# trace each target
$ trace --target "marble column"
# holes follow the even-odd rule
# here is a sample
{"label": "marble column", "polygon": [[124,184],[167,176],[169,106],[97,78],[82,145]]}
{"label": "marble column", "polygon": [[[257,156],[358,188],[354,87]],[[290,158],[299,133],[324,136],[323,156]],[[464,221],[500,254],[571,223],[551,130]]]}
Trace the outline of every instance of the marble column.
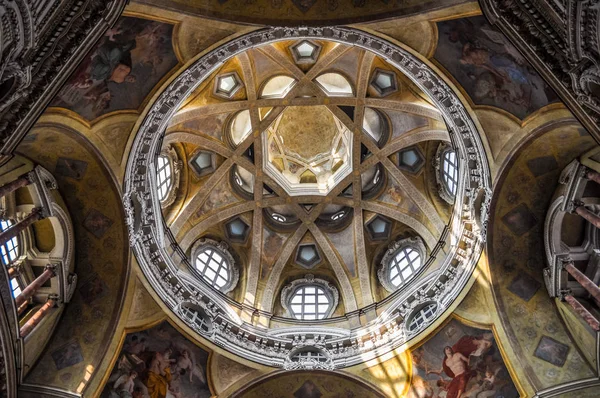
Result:
{"label": "marble column", "polygon": [[589,222],[597,228],[600,228],[600,217],[583,206],[580,206],[575,209],[576,213]]}
{"label": "marble column", "polygon": [[575,278],[580,285],[598,301],[600,302],[600,288],[591,280],[584,274],[576,268],[572,262],[570,262],[563,265],[564,269]]}
{"label": "marble column", "polygon": [[28,174],[26,174],[0,187],[0,197],[3,197],[20,188],[28,185],[32,182]]}
{"label": "marble column", "polygon": [[34,208],[31,213],[22,220],[11,226],[7,230],[0,232],[0,244],[4,244],[14,237],[17,236],[33,223],[43,218],[41,208]]}
{"label": "marble column", "polygon": [[600,331],[600,321],[593,316],[577,299],[570,295],[563,296],[565,300],[584,321],[595,331]]}
{"label": "marble column", "polygon": [[26,287],[22,291],[20,295],[15,298],[15,303],[18,308],[25,302],[31,298],[39,289],[46,282],[55,275],[55,266],[51,265],[47,265],[45,271],[40,275]]}
{"label": "marble column", "polygon": [[33,331],[33,330],[47,315],[54,306],[55,306],[56,302],[54,299],[49,299],[43,306],[39,308],[37,312],[21,327],[20,332],[21,337],[24,338]]}

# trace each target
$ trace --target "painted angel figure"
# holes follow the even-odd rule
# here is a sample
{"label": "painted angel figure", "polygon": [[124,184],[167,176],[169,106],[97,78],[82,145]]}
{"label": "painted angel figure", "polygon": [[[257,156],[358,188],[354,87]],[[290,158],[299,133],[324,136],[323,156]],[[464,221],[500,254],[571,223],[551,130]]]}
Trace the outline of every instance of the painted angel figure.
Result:
{"label": "painted angel figure", "polygon": [[444,349],[444,358],[442,364],[442,368],[438,371],[428,371],[431,373],[440,375],[444,373],[452,379],[446,387],[447,393],[445,398],[460,398],[466,390],[469,380],[478,373],[470,368],[471,357],[479,358],[492,347],[492,342],[484,337],[480,338],[473,336],[463,336],[458,342],[451,347],[447,345]]}
{"label": "painted angel figure", "polygon": [[206,384],[206,380],[203,367],[198,361],[193,351],[188,348],[189,343],[184,340],[176,339],[172,341],[173,347],[180,353],[173,367],[174,373],[179,373],[180,375],[182,371],[188,374],[190,384],[194,381],[194,375],[201,383]]}

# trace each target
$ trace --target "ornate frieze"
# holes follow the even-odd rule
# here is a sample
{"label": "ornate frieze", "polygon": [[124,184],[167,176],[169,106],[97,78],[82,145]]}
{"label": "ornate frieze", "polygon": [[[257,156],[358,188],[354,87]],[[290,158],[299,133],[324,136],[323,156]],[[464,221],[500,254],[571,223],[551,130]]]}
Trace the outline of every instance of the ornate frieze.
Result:
{"label": "ornate frieze", "polygon": [[[127,166],[123,198],[130,235],[130,241],[141,268],[155,291],[182,321],[195,328],[190,319],[179,310],[179,303],[186,302],[204,308],[212,326],[211,333],[201,333],[214,343],[247,359],[271,366],[291,368],[314,368],[323,362],[327,368],[343,368],[374,358],[401,346],[424,329],[426,325],[407,332],[406,318],[422,303],[437,302],[435,317],[439,317],[459,295],[470,277],[483,248],[491,188],[489,168],[479,133],[465,108],[454,92],[432,69],[406,50],[370,34],[351,28],[325,27],[321,28],[267,28],[239,37],[204,55],[178,76],[158,97],[139,127]],[[439,256],[451,229],[454,238],[438,270],[414,281],[405,289],[393,293],[383,301],[374,305],[379,315],[367,326],[360,326],[343,330],[328,327],[323,323],[285,328],[285,334],[276,333],[281,329],[258,328],[242,321],[239,315],[243,309],[241,304],[204,284],[194,280],[189,273],[180,271],[182,265],[190,262],[183,256],[169,255],[174,252],[183,253],[163,222],[155,178],[156,154],[169,121],[190,92],[200,85],[224,61],[255,46],[291,39],[329,40],[362,47],[376,54],[401,71],[432,99],[447,124],[451,139],[459,160],[459,181],[450,226],[443,229],[438,243],[430,252]],[[297,357],[298,341],[309,354]],[[255,308],[261,318],[270,319],[272,314]],[[362,309],[345,317],[359,316]]]}

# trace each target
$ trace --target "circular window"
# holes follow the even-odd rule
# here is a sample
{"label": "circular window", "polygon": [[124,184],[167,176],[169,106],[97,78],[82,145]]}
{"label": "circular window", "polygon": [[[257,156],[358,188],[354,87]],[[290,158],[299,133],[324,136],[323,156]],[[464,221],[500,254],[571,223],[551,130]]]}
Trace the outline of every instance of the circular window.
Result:
{"label": "circular window", "polygon": [[198,241],[197,246],[192,251],[194,258],[193,267],[202,277],[208,283],[219,291],[226,293],[232,290],[237,283],[239,277],[237,269],[234,265],[234,261],[232,255],[228,252],[226,243],[220,243],[207,239]]}
{"label": "circular window", "polygon": [[307,285],[299,288],[295,291],[290,302],[290,307],[292,315],[297,319],[306,320],[324,319],[329,312],[331,307],[331,300],[322,288],[315,285]]}
{"label": "circular window", "polygon": [[422,326],[429,323],[434,317],[436,313],[437,309],[437,303],[429,303],[416,312],[415,312],[408,323],[408,331],[413,332],[419,330]]}
{"label": "circular window", "polygon": [[[0,246],[0,249],[2,257],[2,263],[5,265],[9,265],[13,263],[19,256],[19,241],[17,236],[10,239],[6,242]],[[0,229],[2,232],[10,228],[14,223],[10,220],[0,220]]]}
{"label": "circular window", "polygon": [[389,268],[389,274],[390,282],[396,287],[398,287],[407,281],[421,266],[422,261],[419,253],[413,247],[405,247],[396,254]]}
{"label": "circular window", "polygon": [[393,292],[405,284],[414,277],[424,264],[424,257],[426,252],[425,247],[422,241],[419,237],[414,237],[395,242],[390,245],[382,260],[378,275],[380,282],[388,291]]}
{"label": "circular window", "polygon": [[282,304],[290,317],[301,320],[319,320],[329,317],[337,306],[338,298],[339,293],[336,288],[325,280],[313,278],[315,276],[309,274],[303,279],[295,280],[283,288],[281,296]]}

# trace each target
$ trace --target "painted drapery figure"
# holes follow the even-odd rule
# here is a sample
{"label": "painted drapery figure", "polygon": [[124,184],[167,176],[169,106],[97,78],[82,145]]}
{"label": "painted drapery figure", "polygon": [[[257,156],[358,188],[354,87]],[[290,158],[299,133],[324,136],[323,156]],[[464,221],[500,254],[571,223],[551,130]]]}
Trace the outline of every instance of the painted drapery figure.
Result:
{"label": "painted drapery figure", "polygon": [[503,361],[493,335],[490,331],[467,326],[456,320],[452,320],[422,346],[413,350],[411,354],[413,365],[413,373],[411,387],[408,394],[408,398],[491,398],[495,397],[516,398],[520,396],[514,385]]}
{"label": "painted drapery figure", "polygon": [[153,328],[127,336],[123,349],[101,396],[103,398],[209,398],[211,393],[207,384],[206,370],[208,358],[208,353],[186,339],[166,322]]}

